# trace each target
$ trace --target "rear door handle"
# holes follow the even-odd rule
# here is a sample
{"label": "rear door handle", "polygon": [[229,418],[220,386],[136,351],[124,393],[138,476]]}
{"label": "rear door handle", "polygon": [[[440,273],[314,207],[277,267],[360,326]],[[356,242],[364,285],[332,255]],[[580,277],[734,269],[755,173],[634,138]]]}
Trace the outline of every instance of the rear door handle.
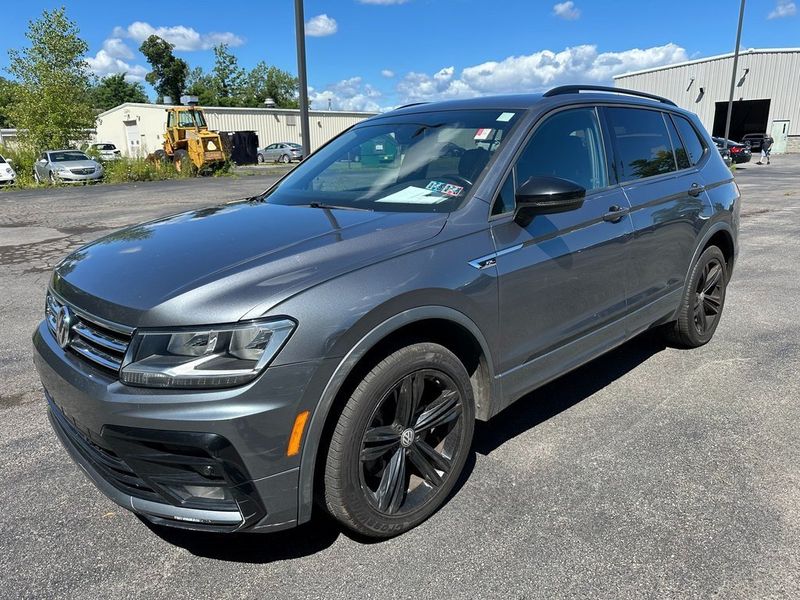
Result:
{"label": "rear door handle", "polygon": [[693,197],[698,197],[705,189],[705,187],[697,183],[692,183],[690,189],[688,190],[688,194]]}
{"label": "rear door handle", "polygon": [[603,220],[609,222],[616,223],[622,220],[624,216],[630,212],[629,208],[616,205],[612,205],[608,210],[608,212],[603,215]]}

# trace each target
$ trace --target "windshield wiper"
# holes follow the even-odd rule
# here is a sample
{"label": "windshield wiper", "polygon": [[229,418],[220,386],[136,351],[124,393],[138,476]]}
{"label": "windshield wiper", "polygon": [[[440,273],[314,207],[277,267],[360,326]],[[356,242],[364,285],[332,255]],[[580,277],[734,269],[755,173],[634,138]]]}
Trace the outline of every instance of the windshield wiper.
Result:
{"label": "windshield wiper", "polygon": [[314,201],[307,204],[310,208],[329,209],[353,210],[360,211],[372,211],[368,208],[351,206],[338,205],[323,203]]}

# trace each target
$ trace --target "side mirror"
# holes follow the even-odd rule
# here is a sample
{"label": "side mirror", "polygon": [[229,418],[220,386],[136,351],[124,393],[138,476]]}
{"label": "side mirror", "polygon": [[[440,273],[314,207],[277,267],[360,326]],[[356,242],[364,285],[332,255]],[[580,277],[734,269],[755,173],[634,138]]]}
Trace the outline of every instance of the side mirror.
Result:
{"label": "side mirror", "polygon": [[586,192],[585,188],[574,182],[566,179],[548,176],[532,176],[516,190],[516,210],[515,219],[521,226],[527,226],[535,214],[550,214],[570,211],[580,208],[583,204]]}

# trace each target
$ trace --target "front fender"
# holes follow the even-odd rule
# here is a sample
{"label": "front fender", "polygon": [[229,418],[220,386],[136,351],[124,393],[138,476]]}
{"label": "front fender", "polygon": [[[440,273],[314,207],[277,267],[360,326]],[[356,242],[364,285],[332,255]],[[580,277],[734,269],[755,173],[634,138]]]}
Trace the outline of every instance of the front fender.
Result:
{"label": "front fender", "polygon": [[441,319],[455,323],[463,327],[473,335],[480,345],[486,360],[490,377],[491,397],[500,397],[499,390],[493,389],[500,384],[495,381],[491,354],[488,343],[477,325],[462,312],[447,306],[430,305],[414,307],[394,315],[371,329],[357,341],[339,362],[322,393],[318,405],[314,411],[305,436],[300,467],[298,493],[298,524],[310,520],[313,503],[313,486],[315,470],[321,437],[331,409],[341,387],[353,369],[364,356],[382,340],[392,333],[411,323],[429,319]]}

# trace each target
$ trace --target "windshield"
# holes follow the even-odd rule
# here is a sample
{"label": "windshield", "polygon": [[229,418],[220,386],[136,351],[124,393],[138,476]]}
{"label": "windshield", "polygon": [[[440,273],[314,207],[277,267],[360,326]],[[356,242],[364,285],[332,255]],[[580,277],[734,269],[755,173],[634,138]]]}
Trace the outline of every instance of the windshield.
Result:
{"label": "windshield", "polygon": [[52,152],[49,154],[51,162],[79,161],[84,160],[90,160],[87,155],[81,152],[75,151],[67,151],[63,152]]}
{"label": "windshield", "polygon": [[0,155],[0,164],[6,163],[6,162],[2,155]]}
{"label": "windshield", "polygon": [[382,211],[450,212],[460,205],[492,157],[507,137],[508,132],[521,115],[521,111],[485,110],[463,110],[414,114],[381,120],[348,131],[311,156],[284,179],[266,198],[269,203],[288,205],[325,205],[338,207]]}
{"label": "windshield", "polygon": [[116,149],[115,145],[111,144],[96,144],[94,148],[100,151],[112,151]]}

